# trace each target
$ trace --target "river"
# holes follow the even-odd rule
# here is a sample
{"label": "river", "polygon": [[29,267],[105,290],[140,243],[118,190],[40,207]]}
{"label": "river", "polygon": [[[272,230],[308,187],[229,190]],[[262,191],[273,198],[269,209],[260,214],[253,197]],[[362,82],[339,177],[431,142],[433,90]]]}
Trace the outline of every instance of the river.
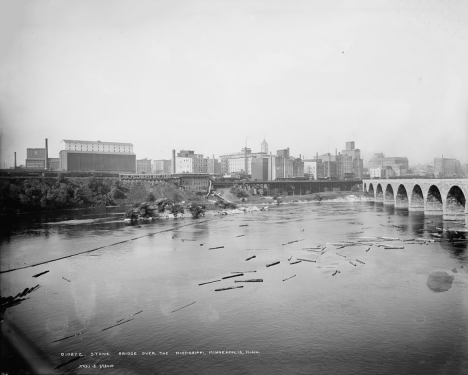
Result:
{"label": "river", "polygon": [[[1,296],[15,296],[26,288],[41,286],[26,295],[27,299],[5,311],[4,320],[17,327],[57,373],[95,374],[466,374],[468,367],[468,275],[467,246],[464,235],[439,230],[466,224],[443,221],[441,216],[431,216],[370,202],[323,202],[317,203],[272,206],[269,211],[194,219],[190,218],[126,224],[119,208],[67,211],[18,218],[2,224],[1,251]],[[343,241],[355,242],[361,237],[392,237],[400,240],[378,240],[404,249],[359,244],[343,247],[331,244]],[[423,237],[434,242],[401,241]],[[264,282],[237,282],[260,278]],[[243,271],[243,276],[222,279]],[[441,233],[440,240],[430,234]],[[62,259],[29,267],[58,258]]]}

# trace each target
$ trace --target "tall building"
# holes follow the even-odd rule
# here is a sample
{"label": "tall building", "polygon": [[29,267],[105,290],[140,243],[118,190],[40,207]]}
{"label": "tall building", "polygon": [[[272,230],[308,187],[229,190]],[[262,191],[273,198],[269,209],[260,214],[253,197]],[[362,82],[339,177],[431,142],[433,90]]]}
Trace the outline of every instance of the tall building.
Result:
{"label": "tall building", "polygon": [[152,165],[152,173],[157,174],[170,174],[172,173],[171,166],[172,161],[170,159],[168,160],[153,160]]}
{"label": "tall building", "polygon": [[151,163],[151,159],[148,159],[147,158],[143,159],[137,160],[137,173],[141,173],[150,174],[152,173]]}
{"label": "tall building", "polygon": [[266,154],[262,152],[252,153],[251,148],[242,148],[241,152],[222,155],[220,156],[221,162],[221,173],[223,174],[240,173],[251,174],[251,166],[253,158],[265,156]]}
{"label": "tall building", "polygon": [[369,170],[374,169],[387,167],[391,167],[394,172],[394,176],[403,176],[408,174],[409,167],[409,163],[407,157],[387,157],[382,153],[375,153],[373,157],[368,161],[368,166]]}
{"label": "tall building", "polygon": [[260,155],[262,156],[257,156],[252,159],[251,164],[251,180],[258,181],[271,181],[276,179],[276,167],[275,163],[276,161],[276,157],[272,155]]}
{"label": "tall building", "polygon": [[176,168],[175,173],[208,173],[208,158],[204,158],[202,154],[195,154],[194,151],[188,150],[181,150],[176,156],[174,161]]}
{"label": "tall building", "polygon": [[346,160],[346,159],[342,161],[342,173],[346,176],[354,173],[354,178],[362,178],[363,165],[363,161],[360,155],[360,150],[355,148],[355,141],[346,142],[346,150],[342,150],[342,155],[347,156],[352,158]]}
{"label": "tall building", "polygon": [[326,176],[324,172],[324,164],[322,163],[322,159],[304,159],[304,175],[312,179],[316,180],[321,179],[326,177]]}
{"label": "tall building", "polygon": [[136,156],[133,152],[133,145],[129,143],[92,141],[71,140],[62,140],[62,149],[60,152],[60,169],[67,171],[90,171],[136,173]]}
{"label": "tall building", "polygon": [[265,139],[264,139],[262,143],[261,144],[261,152],[265,154],[268,154],[268,144]]}
{"label": "tall building", "polygon": [[462,168],[460,163],[457,159],[449,158],[440,158],[434,158],[434,172],[435,176],[439,178],[456,177],[465,177],[465,174]]}

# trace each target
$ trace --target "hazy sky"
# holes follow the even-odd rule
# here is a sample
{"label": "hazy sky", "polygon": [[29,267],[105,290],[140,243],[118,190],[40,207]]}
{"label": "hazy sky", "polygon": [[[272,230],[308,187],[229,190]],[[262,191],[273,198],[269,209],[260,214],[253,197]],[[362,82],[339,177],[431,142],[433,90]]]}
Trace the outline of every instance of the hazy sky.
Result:
{"label": "hazy sky", "polygon": [[222,0],[188,1],[166,0],[0,0],[0,126],[2,133],[2,161],[13,166],[13,151],[17,152],[18,164],[25,164],[26,148],[43,147],[45,138],[49,138],[49,157],[58,157],[62,139],[132,142],[137,158],[169,159],[172,149],[189,149],[209,156],[238,151],[246,144],[258,152],[264,135],[272,151],[289,147],[293,156],[313,157],[317,153],[344,149],[345,141],[354,140],[365,157],[379,151],[391,156],[407,156],[411,164],[433,162],[434,157],[456,157],[463,163],[468,162],[468,1],[435,0],[406,1],[322,0]]}

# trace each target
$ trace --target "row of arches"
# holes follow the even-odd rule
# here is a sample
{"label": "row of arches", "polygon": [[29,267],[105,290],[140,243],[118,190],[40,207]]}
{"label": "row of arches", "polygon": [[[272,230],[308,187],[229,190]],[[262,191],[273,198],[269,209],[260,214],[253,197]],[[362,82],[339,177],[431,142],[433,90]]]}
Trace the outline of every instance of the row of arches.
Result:
{"label": "row of arches", "polygon": [[442,194],[438,186],[433,184],[427,187],[416,184],[412,186],[405,186],[404,184],[364,183],[364,190],[374,196],[375,202],[380,202],[386,205],[393,205],[398,208],[407,208],[412,211],[423,211],[427,214],[432,215],[444,215],[444,219],[455,219],[463,217],[468,213],[466,202],[466,197],[462,189],[456,185],[451,186],[448,190],[446,194]]}

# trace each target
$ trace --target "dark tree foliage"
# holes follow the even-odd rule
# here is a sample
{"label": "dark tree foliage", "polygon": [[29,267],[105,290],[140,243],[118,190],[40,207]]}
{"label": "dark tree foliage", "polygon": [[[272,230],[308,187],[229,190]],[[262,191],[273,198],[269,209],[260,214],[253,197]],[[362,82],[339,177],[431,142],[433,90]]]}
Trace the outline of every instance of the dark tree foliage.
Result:
{"label": "dark tree foliage", "polygon": [[198,218],[205,215],[205,206],[192,203],[189,207],[189,211],[191,212],[193,218]]}
{"label": "dark tree foliage", "polygon": [[69,208],[110,205],[115,204],[115,199],[125,197],[126,188],[117,180],[89,178],[79,179],[67,179],[60,175],[55,179],[0,180],[0,208],[3,213],[19,211],[38,211]]}

